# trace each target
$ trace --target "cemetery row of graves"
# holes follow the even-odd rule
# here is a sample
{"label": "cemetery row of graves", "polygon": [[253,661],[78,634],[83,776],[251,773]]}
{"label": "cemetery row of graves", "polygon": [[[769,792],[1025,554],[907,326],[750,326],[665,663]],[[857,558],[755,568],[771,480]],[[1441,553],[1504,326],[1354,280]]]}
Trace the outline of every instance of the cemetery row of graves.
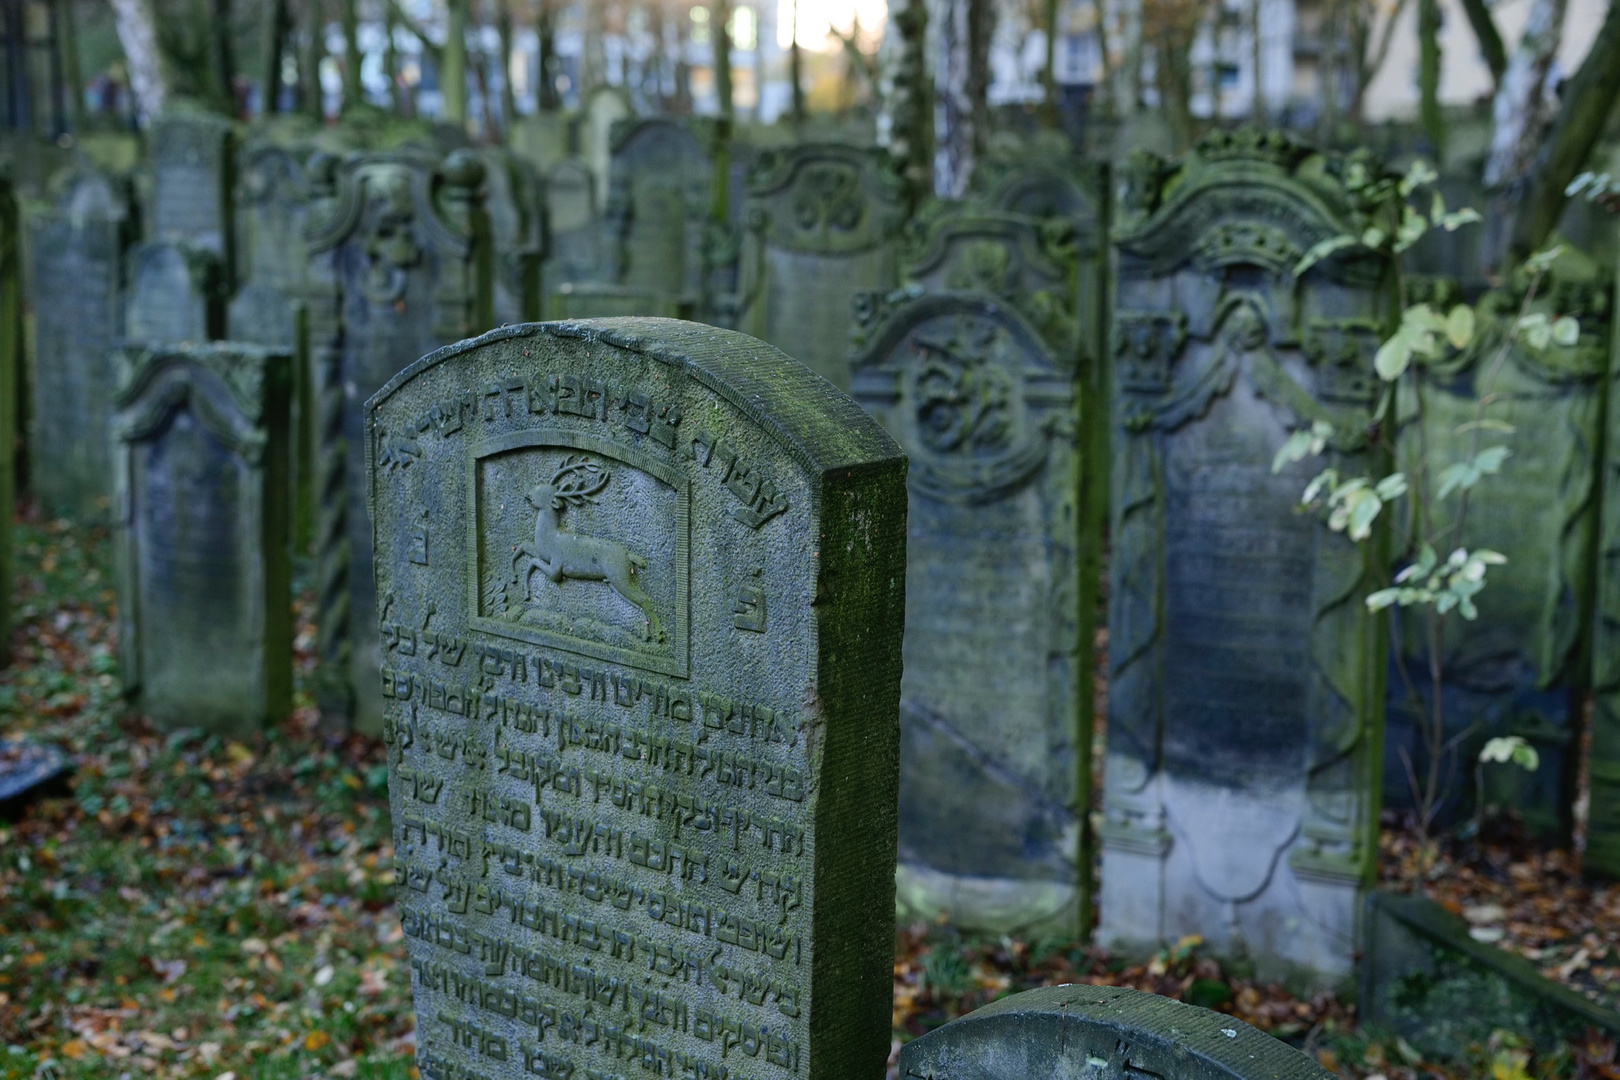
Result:
{"label": "cemetery row of graves", "polygon": [[[1598,1077],[1617,1018],[1613,934],[1509,954],[1524,920],[1460,917],[1425,896],[1377,892],[1384,811],[1477,845],[1504,810],[1547,848],[1581,837],[1580,873],[1620,877],[1620,365],[1611,342],[1612,268],[1568,240],[1489,288],[1435,271],[1479,217],[1436,196],[1429,177],[1256,130],[1212,134],[1176,161],[1139,154],[1112,171],[1043,136],[1001,144],[956,203],[920,198],[882,150],[825,141],[754,146],[701,119],[638,119],[607,93],[519,153],[378,129],[247,129],[185,110],[157,117],[130,176],[78,164],[29,201],[7,195],[0,231],[0,385],[23,388],[0,421],[0,454],[22,446],[34,520],[19,532],[35,575],[72,546],[83,607],[32,633],[20,698],[83,718],[72,741],[91,791],[117,788],[116,738],[184,778],[204,836],[147,838],[168,869],[112,886],[129,906],[202,850],[213,860],[142,960],[176,999],[191,982],[163,940],[223,911],[246,966],[202,995],[278,1018],[232,1064],[275,1050],[289,1075],[396,1075],[402,1017],[380,1004],[415,995],[417,1068],[430,1077],[876,1074],[903,996],[972,999],[974,934],[1035,980],[1124,977],[1316,1038],[1350,998],[1405,1049],[1366,1073],[1486,1052],[1523,1073],[1529,1049]],[[214,1075],[225,1044],[179,1024],[131,1051],[99,1000],[53,1069],[169,1052],[178,1075]],[[91,803],[20,825],[37,838],[97,821],[142,835],[132,804]],[[346,730],[360,767],[298,756],[274,734],[290,714],[305,740]],[[86,911],[39,889],[35,930],[72,935]],[[891,971],[890,896],[902,919],[940,928]],[[1165,1068],[1121,1043],[1091,1063],[1119,1074]],[[278,824],[276,783],[308,790],[296,833]],[[108,529],[106,582],[95,588],[83,538]],[[1432,878],[1453,849],[1422,841],[1412,879]],[[1133,998],[1052,1001],[1137,1015]],[[90,611],[105,589],[116,590],[116,631]],[[51,639],[76,669],[50,689]],[[945,1075],[918,1044],[908,1076]],[[271,842],[298,874],[246,853]]]}

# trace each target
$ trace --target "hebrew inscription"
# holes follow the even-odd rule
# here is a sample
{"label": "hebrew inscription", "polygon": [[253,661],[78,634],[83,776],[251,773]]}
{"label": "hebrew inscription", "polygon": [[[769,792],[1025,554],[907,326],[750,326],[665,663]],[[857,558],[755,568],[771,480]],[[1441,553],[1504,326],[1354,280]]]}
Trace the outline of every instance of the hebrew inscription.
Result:
{"label": "hebrew inscription", "polygon": [[669,320],[625,319],[507,328],[423,358],[381,391],[366,408],[381,653],[380,681],[396,847],[396,878],[418,1016],[418,1065],[426,1077],[680,1077],[740,1080],[876,1074],[887,1051],[904,508],[903,457],[872,420],[805,370],[752,338]]}

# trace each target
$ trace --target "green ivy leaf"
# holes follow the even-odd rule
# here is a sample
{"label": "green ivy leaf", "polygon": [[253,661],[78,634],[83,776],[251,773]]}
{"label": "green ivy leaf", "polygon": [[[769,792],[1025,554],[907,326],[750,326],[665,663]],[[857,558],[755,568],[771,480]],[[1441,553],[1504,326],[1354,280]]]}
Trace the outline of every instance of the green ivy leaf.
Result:
{"label": "green ivy leaf", "polygon": [[1576,345],[1579,341],[1580,331],[1579,320],[1572,316],[1565,315],[1560,317],[1553,322],[1551,329],[1552,338],[1558,345],[1567,347]]}
{"label": "green ivy leaf", "polygon": [[1476,323],[1474,310],[1469,305],[1459,304],[1451,309],[1446,318],[1446,335],[1453,347],[1460,350],[1467,347],[1473,337]]}
{"label": "green ivy leaf", "polygon": [[1302,256],[1293,269],[1293,276],[1299,277],[1321,260],[1344,248],[1355,246],[1358,242],[1355,237],[1341,234],[1317,242]]}
{"label": "green ivy leaf", "polygon": [[1380,346],[1375,355],[1375,368],[1380,378],[1387,382],[1392,382],[1400,378],[1409,367],[1413,351],[1410,339],[1404,332],[1398,332]]}

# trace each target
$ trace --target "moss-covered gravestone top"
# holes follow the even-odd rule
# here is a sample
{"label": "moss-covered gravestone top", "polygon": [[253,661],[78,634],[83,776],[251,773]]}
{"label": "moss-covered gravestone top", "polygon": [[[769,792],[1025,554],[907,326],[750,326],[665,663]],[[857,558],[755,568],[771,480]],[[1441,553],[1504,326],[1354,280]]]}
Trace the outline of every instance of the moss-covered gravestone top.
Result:
{"label": "moss-covered gravestone top", "polygon": [[849,385],[848,346],[851,303],[857,289],[890,289],[897,283],[896,242],[906,211],[902,182],[884,152],[832,143],[809,143],[761,152],[750,169],[747,185],[746,239],[741,265],[742,327],[782,348],[842,389]]}
{"label": "moss-covered gravestone top", "polygon": [[110,411],[109,349],[124,334],[125,255],[133,233],[133,217],[126,185],[102,173],[83,169],[68,179],[55,206],[29,220],[30,293],[34,298],[35,333],[29,434],[31,483],[47,514],[86,522],[106,518],[110,473],[107,433]]}
{"label": "moss-covered gravestone top", "polygon": [[848,399],[773,348],[737,333],[672,320],[617,319],[504,328],[422,358],[368,403],[367,435],[383,656],[381,671],[401,913],[411,957],[420,1066],[425,1076],[821,1078],[880,1075],[888,1052],[906,464],[896,445]]}
{"label": "moss-covered gravestone top", "polygon": [[306,297],[309,332],[316,496],[315,548],[319,570],[316,698],[324,716],[372,732],[380,730],[382,704],[373,675],[377,667],[376,614],[370,555],[372,531],[365,513],[364,401],[408,365],[430,352],[492,326],[492,256],[487,219],[481,207],[485,168],[472,151],[457,151],[445,157],[409,152],[352,155],[341,163],[325,155],[312,158],[307,168],[314,204],[305,238],[311,257]]}
{"label": "moss-covered gravestone top", "polygon": [[1007,997],[936,1029],[902,1047],[898,1066],[901,1080],[1009,1080],[1013,1078],[1047,1078],[1051,1080],[1331,1080],[1333,1075],[1307,1055],[1233,1017],[1140,991],[1108,986],[1064,985],[1033,990]]}
{"label": "moss-covered gravestone top", "polygon": [[[1100,935],[1119,946],[1150,947],[1200,932],[1218,949],[1247,953],[1264,973],[1331,981],[1349,974],[1357,946],[1358,896],[1375,871],[1385,657],[1382,620],[1369,615],[1363,599],[1383,578],[1379,538],[1361,547],[1298,510],[1301,491],[1323,463],[1350,475],[1377,474],[1365,444],[1379,383],[1371,359],[1393,315],[1391,264],[1375,252],[1343,252],[1295,275],[1300,258],[1324,238],[1392,225],[1382,172],[1367,161],[1319,154],[1284,134],[1250,131],[1212,135],[1176,166],[1139,156],[1127,174],[1117,232],[1118,284],[1114,321],[1109,648],[1110,677]],[[1324,462],[1302,462],[1273,476],[1272,459],[1292,429],[1329,421],[1339,434]]]}
{"label": "moss-covered gravestone top", "polygon": [[236,344],[123,348],[115,352],[115,411],[112,430],[115,447],[120,646],[126,690],[159,725],[248,732],[286,713],[291,696],[291,639],[287,461],[290,359],[286,352]]}
{"label": "moss-covered gravestone top", "polygon": [[911,458],[900,798],[899,897],[909,913],[980,930],[1074,936],[1089,928],[1091,849],[1084,820],[1089,799],[1090,698],[1089,653],[1093,621],[1096,535],[1082,509],[1092,465],[1084,451],[1089,402],[1073,307],[1074,249],[1041,243],[1042,227],[1035,219],[952,210],[931,224],[908,271],[914,286],[885,295],[861,294],[855,318],[863,342],[850,359],[852,395],[892,433]]}

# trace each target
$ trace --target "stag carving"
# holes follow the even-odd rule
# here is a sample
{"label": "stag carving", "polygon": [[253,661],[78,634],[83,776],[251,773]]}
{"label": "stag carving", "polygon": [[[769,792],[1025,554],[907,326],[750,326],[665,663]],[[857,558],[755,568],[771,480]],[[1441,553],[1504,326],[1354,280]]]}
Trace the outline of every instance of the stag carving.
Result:
{"label": "stag carving", "polygon": [[562,519],[567,508],[593,503],[612,477],[610,473],[583,455],[567,455],[548,481],[533,486],[525,496],[537,512],[533,542],[520,544],[513,558],[514,579],[522,582],[526,601],[533,601],[532,576],[537,569],[556,584],[568,579],[579,581],[602,581],[644,613],[648,640],[661,642],[666,639],[651,596],[641,587],[640,576],[647,566],[646,558],[629,550],[623,543],[611,539],[580,534],[564,529]]}

